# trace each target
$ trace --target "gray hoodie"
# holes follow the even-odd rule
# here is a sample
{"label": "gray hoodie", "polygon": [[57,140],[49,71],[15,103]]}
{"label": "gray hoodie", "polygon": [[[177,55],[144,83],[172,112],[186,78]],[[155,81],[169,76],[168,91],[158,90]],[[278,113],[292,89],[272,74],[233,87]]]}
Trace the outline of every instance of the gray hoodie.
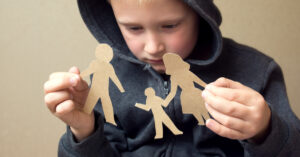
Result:
{"label": "gray hoodie", "polygon": [[81,156],[87,157],[92,156],[111,157],[109,156],[148,157],[168,156],[175,157],[224,156],[263,156],[267,157],[284,156],[300,156],[300,122],[290,108],[287,96],[283,77],[280,67],[269,57],[252,48],[237,43],[229,39],[223,38],[219,29],[222,19],[220,13],[211,0],[183,0],[196,11],[201,19],[201,28],[199,33],[198,42],[191,55],[185,60],[191,64],[191,71],[208,83],[212,82],[222,76],[239,82],[261,93],[264,97],[271,109],[270,133],[261,144],[251,144],[246,141],[232,140],[217,135],[204,126],[197,125],[196,119],[191,115],[182,114],[180,100],[180,90],[178,90],[175,97],[168,106],[165,111],[179,129],[183,131],[183,135],[174,136],[168,129],[164,129],[164,139],[154,140],[155,133],[153,115],[135,107],[136,102],[145,104],[146,98],[143,91],[150,86],[155,90],[157,96],[165,98],[170,90],[170,82],[168,78],[159,74],[148,65],[138,60],[129,50],[121,34],[116,22],[110,5],[104,0],[78,0],[79,8],[83,19],[90,31],[99,42],[108,44],[114,49],[114,57],[111,62],[115,69],[116,73],[126,92],[120,93],[119,89],[111,82],[109,90],[114,109],[115,118],[117,126],[105,123],[100,100],[94,110],[96,120],[94,133],[86,139],[80,142],[76,142],[69,127],[60,140],[58,156],[76,157]]}

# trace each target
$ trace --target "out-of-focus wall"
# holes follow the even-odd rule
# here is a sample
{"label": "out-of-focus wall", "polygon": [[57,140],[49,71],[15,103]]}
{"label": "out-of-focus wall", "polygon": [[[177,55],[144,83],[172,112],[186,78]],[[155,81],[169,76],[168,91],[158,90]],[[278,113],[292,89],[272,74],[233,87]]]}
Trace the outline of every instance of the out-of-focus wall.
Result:
{"label": "out-of-focus wall", "polygon": [[[48,111],[43,101],[43,83],[47,80],[50,73],[56,71],[66,71],[69,67],[76,65],[81,69],[86,68],[91,60],[94,59],[94,50],[97,43],[95,39],[91,36],[81,19],[76,5],[76,1],[69,1],[53,0],[49,1],[41,0],[29,0],[25,1],[13,0],[0,0],[0,66],[1,78],[0,85],[1,89],[0,94],[1,101],[0,110],[0,156],[19,157],[19,156],[28,157],[37,156],[52,157],[57,155],[57,150],[58,140],[65,130],[65,125]],[[299,72],[300,56],[298,46],[300,33],[299,30],[300,1],[292,0],[288,1],[280,0],[264,0],[240,1],[236,0],[226,1],[215,0],[223,13],[223,23],[221,27],[224,35],[235,39],[240,42],[253,46],[276,59],[283,69],[287,84],[288,92],[293,109],[300,117],[300,106],[295,106],[300,99],[298,95],[300,86],[298,83],[300,76]]]}
{"label": "out-of-focus wall", "polygon": [[77,7],[76,0],[28,0],[24,1],[16,0],[0,0],[0,69],[1,73],[0,84],[0,125],[0,157],[56,157],[59,138],[65,131],[65,125],[50,113],[44,103],[43,85],[51,72],[60,71],[67,71],[71,66],[76,65],[82,69],[88,66],[89,62],[94,58],[94,50],[97,43],[93,37],[92,37],[82,21]]}

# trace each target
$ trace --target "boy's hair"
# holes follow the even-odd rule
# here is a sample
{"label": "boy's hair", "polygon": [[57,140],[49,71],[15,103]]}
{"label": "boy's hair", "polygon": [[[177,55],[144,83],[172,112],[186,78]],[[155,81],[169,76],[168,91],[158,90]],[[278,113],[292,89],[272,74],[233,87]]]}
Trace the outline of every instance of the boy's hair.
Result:
{"label": "boy's hair", "polygon": [[[144,4],[142,3],[153,1],[151,0],[136,0],[139,4]],[[108,2],[109,4],[111,0],[107,0]]]}

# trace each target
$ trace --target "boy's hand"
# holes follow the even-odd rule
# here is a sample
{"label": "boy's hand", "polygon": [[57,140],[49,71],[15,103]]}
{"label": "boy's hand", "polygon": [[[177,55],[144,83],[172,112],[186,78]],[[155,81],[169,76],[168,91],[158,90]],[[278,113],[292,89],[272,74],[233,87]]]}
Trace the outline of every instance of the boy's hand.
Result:
{"label": "boy's hand", "polygon": [[50,75],[49,79],[44,85],[44,89],[45,95],[44,99],[46,104],[48,108],[55,116],[59,118],[63,121],[70,126],[73,133],[76,137],[78,141],[82,140],[93,132],[94,128],[94,114],[87,114],[82,111],[82,108],[85,103],[89,90],[88,84],[83,80],[79,76],[80,73],[78,68],[73,67],[67,72],[57,72]]}
{"label": "boy's hand", "polygon": [[239,83],[228,79],[220,78],[207,86],[203,92],[203,97],[206,103],[206,107],[210,114],[213,116],[215,120],[211,119],[206,121],[206,126],[218,135],[232,139],[245,140],[246,138],[249,142],[256,143],[260,143],[268,133],[268,129],[270,121],[271,113],[270,109],[266,103],[262,95],[254,90]]}

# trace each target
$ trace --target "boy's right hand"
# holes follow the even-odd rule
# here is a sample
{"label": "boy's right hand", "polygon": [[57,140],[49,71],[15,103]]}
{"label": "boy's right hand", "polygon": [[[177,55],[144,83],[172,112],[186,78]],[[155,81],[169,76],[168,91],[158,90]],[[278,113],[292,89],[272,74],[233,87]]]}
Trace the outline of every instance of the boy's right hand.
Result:
{"label": "boy's right hand", "polygon": [[57,72],[51,74],[48,81],[44,84],[45,102],[49,110],[57,117],[63,121],[70,126],[71,130],[77,139],[79,141],[80,141],[92,134],[94,130],[94,124],[95,122],[94,113],[88,114],[84,113],[82,109],[85,103],[89,90],[88,84],[80,76],[79,68],[73,67],[67,72]]}

